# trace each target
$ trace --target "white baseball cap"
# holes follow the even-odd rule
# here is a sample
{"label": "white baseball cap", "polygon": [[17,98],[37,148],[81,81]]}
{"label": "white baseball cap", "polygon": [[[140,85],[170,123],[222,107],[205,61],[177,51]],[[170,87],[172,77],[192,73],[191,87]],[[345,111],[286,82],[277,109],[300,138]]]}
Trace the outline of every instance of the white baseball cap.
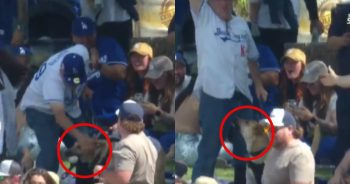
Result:
{"label": "white baseball cap", "polygon": [[[274,108],[270,114],[270,119],[272,120],[274,127],[286,127],[291,126],[296,127],[296,121],[292,114],[291,113],[287,111],[282,108]],[[264,119],[259,122],[270,124],[269,123],[268,119]]]}
{"label": "white baseball cap", "polygon": [[21,175],[22,171],[21,166],[16,162],[12,160],[3,160],[0,164],[0,176],[10,176]]}

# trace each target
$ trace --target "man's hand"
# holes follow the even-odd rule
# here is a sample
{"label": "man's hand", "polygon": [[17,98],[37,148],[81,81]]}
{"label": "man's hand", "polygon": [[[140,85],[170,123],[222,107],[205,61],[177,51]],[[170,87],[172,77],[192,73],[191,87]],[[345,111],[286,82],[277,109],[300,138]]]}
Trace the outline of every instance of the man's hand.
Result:
{"label": "man's hand", "polygon": [[328,67],[329,73],[326,75],[321,76],[320,80],[323,85],[326,86],[336,86],[337,84],[338,79],[339,77],[334,71],[331,67],[331,66]]}
{"label": "man's hand", "polygon": [[312,20],[310,24],[310,31],[312,35],[312,31],[315,29],[317,30],[319,34],[322,34],[324,31],[324,27],[322,23],[321,24],[320,20],[316,19],[318,20]]}
{"label": "man's hand", "polygon": [[158,112],[156,111],[160,111],[160,109],[154,104],[149,102],[145,102],[141,104],[145,112],[145,114],[154,115]]}
{"label": "man's hand", "polygon": [[100,65],[99,60],[99,53],[97,49],[98,48],[91,48],[90,51],[90,55],[92,68],[98,70]]}
{"label": "man's hand", "polygon": [[259,100],[263,102],[265,102],[267,99],[268,94],[264,87],[261,85],[255,85],[255,89],[256,95]]}
{"label": "man's hand", "polygon": [[315,117],[315,115],[314,114],[310,112],[310,110],[304,107],[300,107],[300,108],[294,110],[294,115],[298,117],[300,120],[305,121],[309,121]]}
{"label": "man's hand", "polygon": [[12,39],[11,41],[11,45],[14,47],[18,46],[23,45],[24,41],[24,33],[18,29],[16,29],[13,33]]}
{"label": "man's hand", "polygon": [[328,183],[329,184],[348,184],[343,176],[337,173],[335,173],[335,174]]}
{"label": "man's hand", "polygon": [[27,124],[26,119],[26,117],[24,113],[17,107],[16,110],[16,130],[17,136],[20,136],[21,129]]}
{"label": "man's hand", "polygon": [[335,50],[341,48],[345,46],[350,45],[350,33],[348,32],[345,33],[341,36],[330,36],[327,41],[327,43],[329,47],[330,48]]}
{"label": "man's hand", "polygon": [[30,151],[28,149],[24,149],[23,152],[23,156],[21,160],[21,164],[24,168],[28,170],[29,169],[33,167],[34,163],[34,162],[31,157]]}

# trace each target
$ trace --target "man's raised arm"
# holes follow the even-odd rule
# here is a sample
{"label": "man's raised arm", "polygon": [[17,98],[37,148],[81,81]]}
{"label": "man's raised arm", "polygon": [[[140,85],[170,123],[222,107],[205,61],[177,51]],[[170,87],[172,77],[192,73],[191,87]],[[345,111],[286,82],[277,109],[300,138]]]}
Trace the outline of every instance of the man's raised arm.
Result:
{"label": "man's raised arm", "polygon": [[198,15],[200,11],[200,9],[205,0],[189,0],[191,9],[196,15]]}

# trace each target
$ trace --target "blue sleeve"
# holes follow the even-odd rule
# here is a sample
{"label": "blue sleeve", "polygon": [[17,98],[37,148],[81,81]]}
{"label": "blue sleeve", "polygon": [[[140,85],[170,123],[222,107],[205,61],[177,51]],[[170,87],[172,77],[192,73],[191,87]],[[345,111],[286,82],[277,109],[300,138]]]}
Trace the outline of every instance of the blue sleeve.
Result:
{"label": "blue sleeve", "polygon": [[278,63],[278,61],[276,57],[270,48],[267,46],[259,44],[257,44],[257,46],[259,53],[259,60],[258,58],[259,66],[259,70],[262,71],[274,71],[278,72],[280,71],[280,67]]}
{"label": "blue sleeve", "polygon": [[100,43],[98,44],[100,57],[101,62],[110,65],[117,64],[121,64],[127,66],[127,59],[123,49],[122,48],[117,42],[110,38],[104,38],[99,41]]}

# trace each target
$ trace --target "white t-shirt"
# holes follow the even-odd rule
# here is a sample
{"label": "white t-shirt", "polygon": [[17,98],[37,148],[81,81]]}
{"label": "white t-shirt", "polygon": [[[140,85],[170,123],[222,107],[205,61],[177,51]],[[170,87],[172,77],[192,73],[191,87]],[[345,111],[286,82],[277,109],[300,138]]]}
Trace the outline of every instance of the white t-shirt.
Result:
{"label": "white t-shirt", "polygon": [[[257,22],[258,26],[262,28],[279,29],[290,29],[290,26],[282,14],[280,18],[282,24],[274,24],[271,22],[270,11],[269,6],[266,4],[262,2],[265,0],[250,0],[250,3],[255,3],[260,2],[260,8],[257,17]],[[299,20],[300,12],[300,4],[299,0],[291,0],[292,5],[294,10],[294,12],[297,18],[297,20]]]}
{"label": "white t-shirt", "polygon": [[42,64],[40,68],[34,76],[22,99],[21,105],[20,107],[23,112],[28,107],[47,113],[52,114],[50,103],[62,103],[65,105],[65,109],[68,114],[74,118],[80,116],[81,112],[78,105],[78,99],[84,87],[84,83],[80,85],[73,91],[70,87],[66,86],[61,75],[60,70],[63,59],[67,54],[74,53],[79,55],[83,57],[85,64],[85,70],[87,74],[91,73],[89,66],[89,54],[87,49],[84,45],[77,44],[58,53],[50,57],[47,61]]}
{"label": "white t-shirt", "polygon": [[102,9],[96,21],[96,16],[98,12],[90,7],[87,1],[88,0],[80,0],[81,7],[82,11],[82,16],[86,16],[91,18],[93,20],[97,22],[95,23],[99,26],[106,22],[123,22],[129,20],[130,20],[130,16],[125,9],[122,8],[116,1],[117,0],[102,0]]}
{"label": "white t-shirt", "polygon": [[190,84],[191,80],[191,76],[185,75],[183,83],[179,87],[175,88],[175,96],[174,101],[180,93],[185,89],[186,89],[189,84]]}
{"label": "white t-shirt", "polygon": [[196,41],[198,60],[198,76],[194,90],[201,89],[207,94],[216,98],[223,99],[228,99],[233,97],[235,90],[238,90],[252,101],[252,96],[249,89],[251,82],[250,78],[248,77],[249,71],[248,64],[248,60],[257,60],[259,54],[246,22],[242,18],[235,16],[229,21],[227,23],[217,16],[209,5],[207,0],[203,0],[203,3],[198,14],[198,15],[192,11],[192,15],[195,25]]}

